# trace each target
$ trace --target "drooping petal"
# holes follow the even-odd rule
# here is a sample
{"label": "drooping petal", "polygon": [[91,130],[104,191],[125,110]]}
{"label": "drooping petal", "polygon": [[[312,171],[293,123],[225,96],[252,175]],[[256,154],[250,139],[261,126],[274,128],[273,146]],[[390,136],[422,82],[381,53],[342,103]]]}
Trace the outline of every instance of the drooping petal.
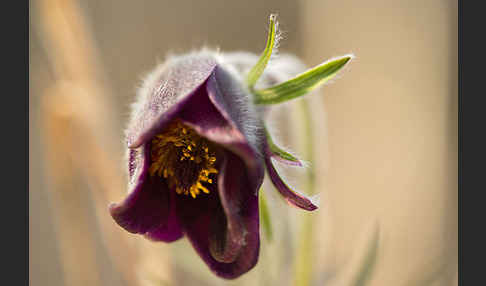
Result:
{"label": "drooping petal", "polygon": [[261,186],[263,175],[261,146],[263,146],[264,136],[263,124],[252,102],[252,97],[250,93],[242,88],[242,84],[236,80],[234,76],[220,66],[216,66],[207,83],[207,90],[209,98],[217,109],[226,120],[233,130],[232,142],[223,145],[243,159],[249,168],[250,182],[254,183],[253,188],[257,185]]}
{"label": "drooping petal", "polygon": [[[147,172],[149,159],[148,161],[149,152],[147,148],[143,148],[143,155],[141,159],[138,163],[142,165],[137,175],[134,170],[130,167],[130,176],[138,176],[135,181],[133,189],[124,201],[118,204],[116,203],[111,204],[109,208],[111,215],[118,224],[129,232],[141,234],[149,233],[157,229],[165,228],[166,232],[165,236],[170,240],[174,240],[181,237],[182,233],[179,225],[170,219],[170,201],[169,190],[164,182],[150,177]],[[133,166],[134,162],[130,162],[128,166]],[[132,161],[135,157],[130,156]]]}
{"label": "drooping petal", "polygon": [[228,279],[235,278],[250,270],[257,263],[259,250],[259,226],[258,197],[251,188],[244,162],[234,154],[227,151],[218,175],[218,185],[210,185],[210,193],[195,199],[185,196],[177,196],[177,212],[186,235],[200,256],[214,273]]}
{"label": "drooping petal", "polygon": [[289,203],[302,209],[310,211],[314,210],[318,208],[311,200],[304,195],[300,194],[289,188],[279,175],[273,164],[271,159],[271,155],[267,150],[265,157],[265,163],[267,171],[269,175],[270,179],[275,187],[279,192],[287,201]]}
{"label": "drooping petal", "polygon": [[228,264],[234,262],[240,254],[244,243],[244,238],[240,237],[234,237],[243,234],[241,225],[239,230],[235,231],[230,229],[228,219],[223,212],[211,215],[211,223],[206,227],[209,227],[209,234],[208,243],[209,251],[213,259],[219,262]]}
{"label": "drooping petal", "polygon": [[144,236],[153,241],[159,241],[170,242],[175,241],[179,239],[183,236],[183,231],[178,218],[176,209],[177,205],[175,202],[176,200],[176,193],[172,191],[169,195],[170,200],[169,207],[169,213],[165,223],[162,224],[158,227],[146,233]]}
{"label": "drooping petal", "polygon": [[212,72],[217,63],[213,54],[208,52],[200,52],[170,59],[163,65],[159,67],[146,79],[142,88],[138,91],[136,103],[133,106],[132,115],[126,133],[127,143],[130,148],[136,148],[140,146],[151,138],[175,117],[182,107],[186,106],[191,97],[198,88],[202,86]]}
{"label": "drooping petal", "polygon": [[251,196],[246,205],[241,215],[241,221],[246,231],[245,244],[238,250],[228,248],[224,253],[228,257],[235,256],[232,262],[226,263],[218,260],[214,257],[215,251],[215,246],[219,242],[226,243],[225,232],[222,228],[225,225],[220,223],[226,218],[222,210],[199,216],[185,225],[186,234],[191,243],[201,257],[212,271],[219,276],[229,279],[234,279],[247,272],[255,266],[258,260],[259,250],[260,245],[259,230],[258,198],[255,196]]}
{"label": "drooping petal", "polygon": [[209,232],[215,228],[210,229],[207,224],[210,220],[202,220],[195,221],[187,231],[186,233],[190,241],[200,256],[206,263],[213,272],[219,276],[229,279],[234,279],[247,272],[255,266],[258,260],[259,250],[260,245],[259,238],[259,232],[258,216],[257,201],[253,203],[255,217],[251,218],[246,222],[248,233],[246,240],[246,244],[240,251],[238,256],[233,262],[229,263],[219,262],[213,257],[209,248],[210,243],[209,240],[214,239],[215,235]]}
{"label": "drooping petal", "polygon": [[[247,232],[246,227],[243,223],[245,212],[244,210],[248,203],[257,195],[258,189],[252,189],[252,185],[248,177],[243,161],[230,152],[226,152],[225,160],[223,161],[218,179],[218,188],[221,204],[227,219],[227,233],[225,237],[226,242],[221,245],[226,247],[220,249],[221,256],[225,256],[226,249],[230,246],[234,248],[238,247],[243,247],[246,243],[246,238]],[[217,253],[212,252],[213,256],[219,261]]]}

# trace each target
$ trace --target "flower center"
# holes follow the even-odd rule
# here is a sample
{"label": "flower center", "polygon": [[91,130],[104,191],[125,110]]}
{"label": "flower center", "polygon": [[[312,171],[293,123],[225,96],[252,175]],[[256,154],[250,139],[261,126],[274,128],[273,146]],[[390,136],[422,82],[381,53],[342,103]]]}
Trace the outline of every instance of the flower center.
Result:
{"label": "flower center", "polygon": [[157,135],[152,139],[151,156],[151,164],[149,171],[151,176],[157,175],[166,179],[170,188],[175,190],[178,194],[190,195],[194,198],[202,192],[207,193],[211,192],[203,184],[212,184],[214,177],[219,171],[215,168],[216,157],[212,143],[198,135],[194,130],[177,121],[169,125],[167,129],[162,133]]}

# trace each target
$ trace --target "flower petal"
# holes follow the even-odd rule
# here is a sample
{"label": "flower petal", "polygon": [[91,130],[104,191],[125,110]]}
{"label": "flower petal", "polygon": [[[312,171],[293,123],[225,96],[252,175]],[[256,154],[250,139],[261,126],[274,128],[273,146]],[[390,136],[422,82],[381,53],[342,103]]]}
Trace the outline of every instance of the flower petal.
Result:
{"label": "flower petal", "polygon": [[263,183],[259,179],[261,173],[263,181],[263,171],[260,152],[264,136],[263,124],[259,118],[252,101],[251,94],[242,88],[242,83],[238,81],[234,76],[220,66],[216,66],[214,71],[208,79],[207,84],[207,90],[209,98],[216,108],[226,120],[232,131],[229,135],[231,140],[227,142],[222,143],[226,147],[241,157],[245,162],[249,169],[250,181],[255,183],[252,188],[258,187]]}
{"label": "flower petal", "polygon": [[[225,215],[220,208],[216,213],[217,208],[204,214],[200,214],[191,220],[185,220],[184,226],[187,237],[200,256],[214,273],[219,276],[228,279],[234,279],[247,272],[255,266],[258,260],[260,243],[259,232],[259,224],[258,201],[258,197],[253,195],[246,201],[246,205],[241,214],[241,222],[244,226],[246,231],[245,244],[238,250],[230,248],[236,244],[230,240],[226,240],[224,228]],[[217,248],[217,242],[229,248],[222,252],[218,252]],[[231,258],[233,261],[229,263],[218,261],[213,254],[217,254],[217,259],[226,258]]]}
{"label": "flower petal", "polygon": [[234,262],[240,254],[244,244],[243,229],[242,225],[237,226],[238,230],[231,230],[230,223],[224,212],[220,211],[218,213],[214,212],[211,216],[211,222],[207,225],[209,228],[209,237],[208,241],[210,254],[215,260],[221,263],[226,263],[226,264]]}
{"label": "flower petal", "polygon": [[236,155],[226,151],[218,177],[218,185],[211,185],[210,194],[201,196],[196,199],[186,196],[177,196],[177,212],[185,233],[199,255],[213,272],[222,277],[230,279],[235,278],[250,270],[257,263],[259,252],[259,227],[258,196],[251,187],[244,162]]}
{"label": "flower petal", "polygon": [[176,199],[176,193],[172,191],[169,196],[170,197],[169,210],[169,214],[167,218],[165,223],[161,225],[157,228],[146,233],[145,237],[153,241],[157,241],[172,242],[177,240],[183,237],[183,231],[179,222],[176,209],[177,204],[175,203]]}
{"label": "flower petal", "polygon": [[220,242],[219,252],[216,252],[210,247],[211,252],[216,260],[223,262],[227,261],[218,258],[228,256],[225,252],[229,251],[235,253],[230,247],[236,248],[241,247],[246,244],[246,239],[247,231],[243,223],[244,209],[247,205],[247,201],[251,200],[258,190],[252,189],[249,180],[244,163],[240,158],[228,151],[224,158],[218,178],[218,188],[220,201],[226,217],[226,233],[224,237],[225,241],[223,245]]}
{"label": "flower petal", "polygon": [[[150,233],[156,230],[166,229],[166,233],[161,237],[162,241],[165,238],[174,240],[182,235],[179,225],[171,219],[169,191],[165,183],[158,178],[151,178],[147,173],[148,164],[149,148],[143,148],[143,153],[142,160],[138,163],[142,165],[139,173],[139,177],[135,178],[134,186],[132,191],[122,203],[112,203],[109,207],[110,213],[116,222],[128,232],[141,234]],[[130,156],[129,166],[134,166],[132,160],[136,160],[135,156]],[[133,168],[130,168],[130,176],[136,176],[135,172]]]}
{"label": "flower petal", "polygon": [[147,180],[143,180],[121,204],[112,203],[109,208],[110,213],[117,223],[129,232],[143,234],[158,227],[168,218],[169,212],[169,206],[168,191],[166,187],[161,187],[166,184],[163,184],[149,178]]}
{"label": "flower petal", "polygon": [[180,57],[176,57],[169,60],[166,64],[159,67],[146,79],[142,88],[138,90],[137,100],[133,107],[132,113],[126,134],[128,144],[129,148],[137,148],[154,136],[157,131],[161,129],[174,118],[181,108],[186,105],[190,98],[198,88],[202,86],[213,71],[217,63],[213,54],[206,52],[199,52]]}
{"label": "flower petal", "polygon": [[296,192],[289,188],[279,175],[272,162],[271,159],[272,154],[266,151],[265,160],[266,169],[273,184],[279,192],[287,201],[289,203],[305,210],[312,211],[318,208],[311,200],[304,195]]}

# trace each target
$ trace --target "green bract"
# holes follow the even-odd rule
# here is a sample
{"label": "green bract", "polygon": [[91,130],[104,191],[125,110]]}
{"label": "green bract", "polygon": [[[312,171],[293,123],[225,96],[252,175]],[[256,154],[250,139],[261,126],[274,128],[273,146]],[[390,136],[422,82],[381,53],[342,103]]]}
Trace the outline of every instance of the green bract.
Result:
{"label": "green bract", "polygon": [[297,165],[301,165],[300,160],[293,156],[293,155],[286,151],[281,148],[274,143],[272,138],[267,129],[265,127],[265,133],[267,140],[268,147],[272,153],[276,156],[280,157],[282,159],[293,162]]}
{"label": "green bract", "polygon": [[262,74],[272,54],[273,49],[276,43],[276,36],[278,25],[276,21],[276,15],[272,14],[270,17],[269,32],[267,42],[265,49],[257,62],[250,71],[247,76],[247,84],[250,89],[253,89],[253,87]]}
{"label": "green bract", "polygon": [[304,95],[320,86],[335,76],[340,69],[353,57],[348,55],[332,60],[328,61],[309,70],[287,81],[272,87],[254,91],[255,95],[255,103],[260,104],[275,104],[287,101]]}
{"label": "green bract", "polygon": [[276,39],[278,25],[275,14],[270,15],[269,32],[266,46],[263,52],[257,62],[247,75],[246,82],[249,89],[253,92],[255,103],[264,105],[281,103],[304,95],[319,87],[335,76],[340,69],[345,66],[347,62],[353,58],[351,54],[329,60],[307,71],[300,74],[289,80],[269,88],[254,90],[254,86],[262,74],[268,63],[277,42]]}

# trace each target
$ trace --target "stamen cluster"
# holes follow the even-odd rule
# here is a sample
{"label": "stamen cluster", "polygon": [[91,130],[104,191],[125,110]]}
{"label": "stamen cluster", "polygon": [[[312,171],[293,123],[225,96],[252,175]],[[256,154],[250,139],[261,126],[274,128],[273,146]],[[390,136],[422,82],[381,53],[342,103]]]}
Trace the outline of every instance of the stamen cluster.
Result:
{"label": "stamen cluster", "polygon": [[212,148],[211,143],[197,134],[194,130],[186,126],[179,121],[175,121],[162,133],[157,135],[152,139],[151,152],[151,164],[149,171],[151,176],[157,175],[166,179],[170,188],[175,190],[178,194],[191,195],[194,199],[202,192],[207,194],[211,191],[202,184],[212,184],[214,179],[212,174],[217,175],[218,171],[215,167],[216,155]]}

